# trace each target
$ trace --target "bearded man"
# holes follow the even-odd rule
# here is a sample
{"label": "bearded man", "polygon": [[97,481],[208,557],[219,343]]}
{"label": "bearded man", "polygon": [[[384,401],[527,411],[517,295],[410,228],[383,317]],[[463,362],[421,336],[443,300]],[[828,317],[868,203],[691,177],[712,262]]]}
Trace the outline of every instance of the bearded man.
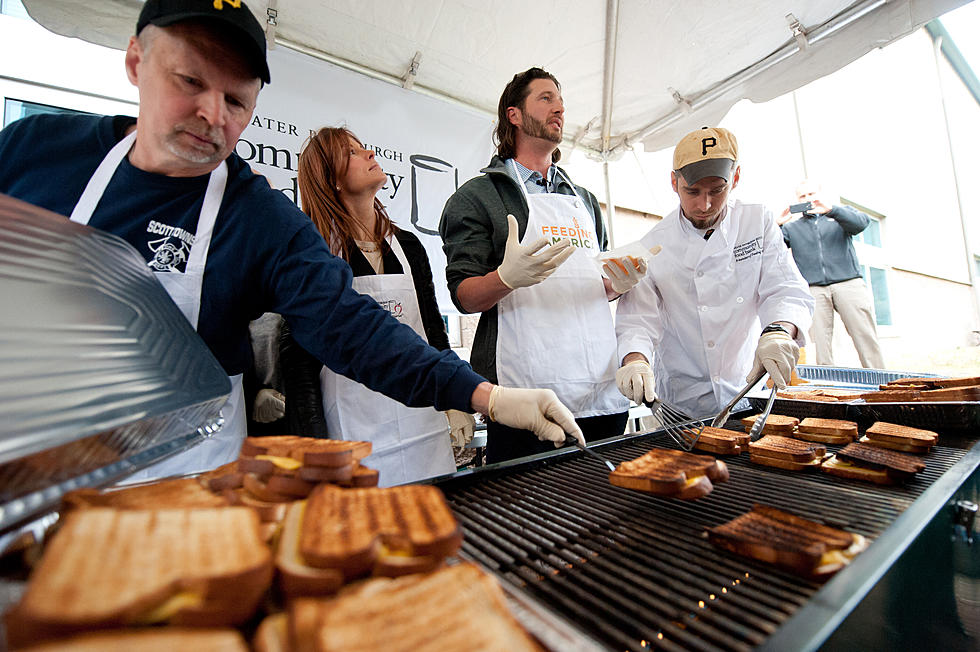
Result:
{"label": "bearded man", "polygon": [[[481,175],[462,185],[447,201],[439,226],[447,261],[446,277],[451,297],[462,313],[481,313],[471,353],[473,369],[505,387],[543,387],[552,389],[572,412],[587,441],[624,433],[629,402],[617,391],[615,375],[618,367],[615,332],[608,302],[630,290],[646,272],[646,262],[615,259],[619,265],[606,265],[608,277],[603,275],[593,259],[608,246],[598,200],[587,190],[574,184],[558,165],[564,118],[564,104],[557,78],[539,67],[516,74],[500,95],[495,141],[497,152]],[[548,445],[515,436],[512,428],[489,422],[486,453],[488,462],[499,462],[546,450]]]}

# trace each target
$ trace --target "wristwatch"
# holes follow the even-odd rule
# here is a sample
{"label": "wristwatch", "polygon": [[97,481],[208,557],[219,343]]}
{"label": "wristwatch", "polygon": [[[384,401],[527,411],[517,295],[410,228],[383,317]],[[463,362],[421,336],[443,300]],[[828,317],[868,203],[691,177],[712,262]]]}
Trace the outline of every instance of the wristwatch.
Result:
{"label": "wristwatch", "polygon": [[777,323],[773,323],[765,327],[762,331],[761,335],[773,332],[782,332],[789,335],[788,330],[781,325]]}

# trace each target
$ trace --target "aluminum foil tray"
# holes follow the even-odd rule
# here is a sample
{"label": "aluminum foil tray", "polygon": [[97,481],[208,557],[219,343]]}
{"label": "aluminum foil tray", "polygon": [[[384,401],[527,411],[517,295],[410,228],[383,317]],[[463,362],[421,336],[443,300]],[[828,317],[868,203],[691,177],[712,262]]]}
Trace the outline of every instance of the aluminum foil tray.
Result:
{"label": "aluminum foil tray", "polygon": [[[857,422],[862,430],[876,421],[884,421],[934,430],[967,430],[980,426],[980,402],[931,402],[867,403],[862,400],[827,402],[777,397],[773,409],[773,413],[800,418],[813,417],[844,419]],[[939,377],[938,374],[916,372],[845,368],[799,365],[796,370],[800,377],[811,382],[803,387],[807,389],[828,388],[873,391],[880,385],[896,379],[908,377]],[[746,396],[754,409],[762,411],[770,391],[761,385]]]}
{"label": "aluminum foil tray", "polygon": [[218,427],[220,408],[231,390],[227,375],[148,268],[140,254],[122,239],[0,194],[0,466],[0,531],[56,506],[64,491],[85,486],[103,486],[201,441]]}

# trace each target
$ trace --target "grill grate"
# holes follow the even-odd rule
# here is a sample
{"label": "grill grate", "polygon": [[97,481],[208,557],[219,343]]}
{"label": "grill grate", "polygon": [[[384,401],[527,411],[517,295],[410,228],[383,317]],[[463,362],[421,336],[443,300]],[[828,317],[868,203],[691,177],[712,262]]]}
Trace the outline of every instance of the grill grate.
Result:
{"label": "grill grate", "polygon": [[[967,452],[962,449],[936,446],[927,458],[927,469],[906,486],[885,487],[813,473],[796,473],[751,465],[747,454],[725,459],[732,477],[704,498],[691,502],[660,498],[609,485],[606,468],[577,452],[440,482],[465,532],[463,553],[569,618],[613,650],[750,650],[763,642],[819,589],[821,585],[712,547],[702,533],[746,511],[757,501],[876,539],[920,494]],[[645,435],[602,446],[600,451],[615,463],[635,458],[655,446],[670,447],[657,435]]]}

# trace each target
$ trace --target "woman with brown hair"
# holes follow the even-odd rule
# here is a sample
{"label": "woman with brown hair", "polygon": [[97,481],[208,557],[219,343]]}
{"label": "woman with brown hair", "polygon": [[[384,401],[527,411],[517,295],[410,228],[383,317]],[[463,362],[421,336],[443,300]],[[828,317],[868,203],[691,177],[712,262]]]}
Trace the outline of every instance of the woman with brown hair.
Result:
{"label": "woman with brown hair", "polygon": [[[436,302],[431,270],[423,245],[415,235],[394,225],[376,195],[388,179],[371,150],[365,148],[347,128],[321,128],[309,141],[299,158],[298,183],[302,206],[335,254],[347,260],[354,274],[353,288],[372,297],[383,307],[441,351],[450,348],[445,326]],[[473,415],[451,410],[444,416],[431,408],[409,408],[318,364],[295,364],[297,344],[284,345],[283,375],[286,380],[287,417],[292,407],[309,412],[311,392],[318,393],[330,438],[371,441],[374,449],[366,464],[380,471],[380,485],[390,486],[456,471],[448,430],[458,442],[473,434]],[[299,432],[295,415],[290,420],[292,432]]]}

